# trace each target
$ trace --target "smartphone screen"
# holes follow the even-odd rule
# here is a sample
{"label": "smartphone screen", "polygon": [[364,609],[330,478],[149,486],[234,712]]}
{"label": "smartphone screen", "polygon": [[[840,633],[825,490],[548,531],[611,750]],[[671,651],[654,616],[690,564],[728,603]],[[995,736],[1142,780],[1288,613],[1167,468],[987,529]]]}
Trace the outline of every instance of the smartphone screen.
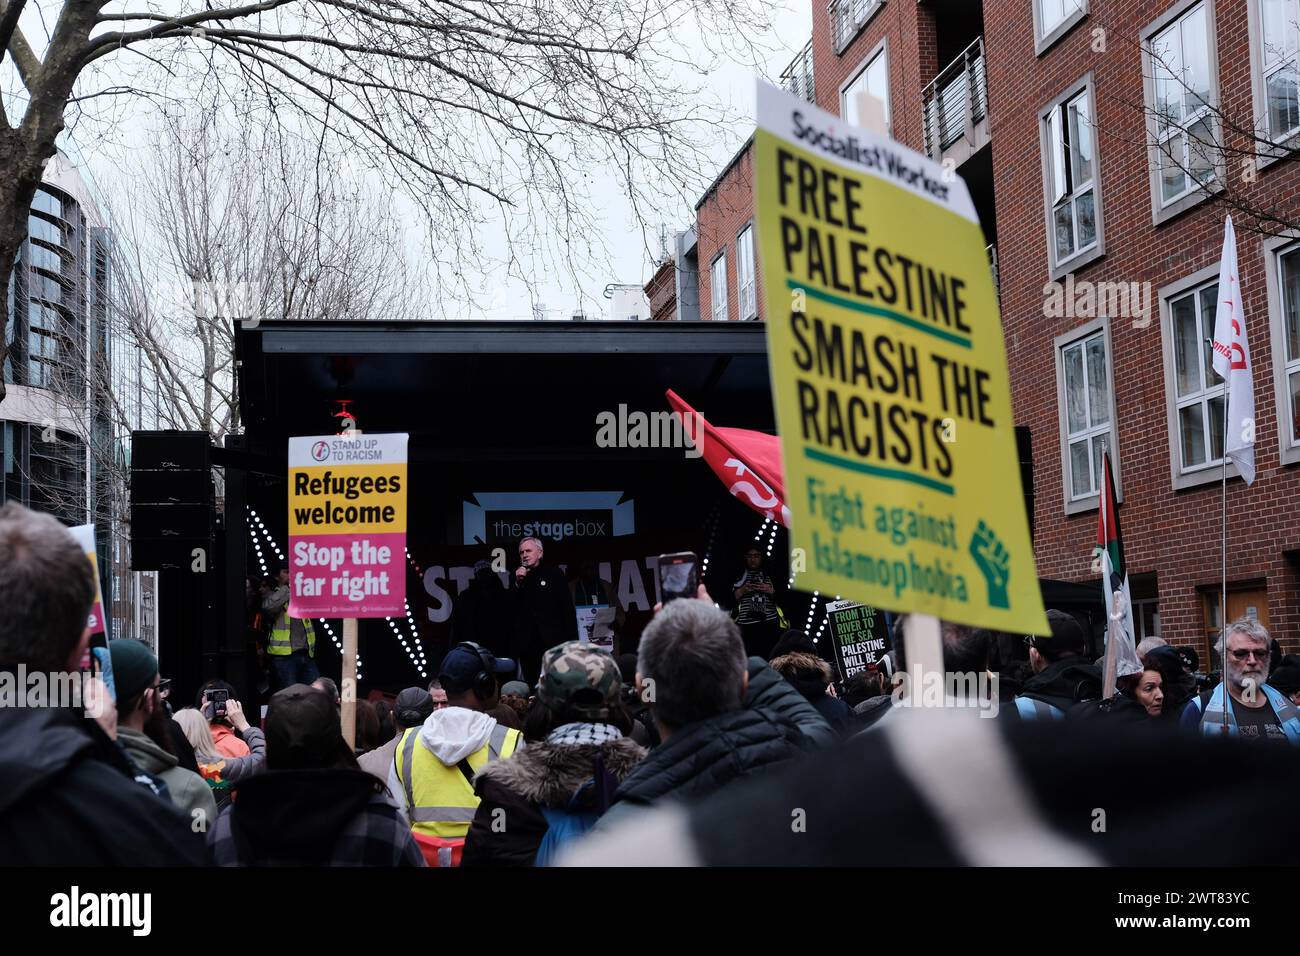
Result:
{"label": "smartphone screen", "polygon": [[698,569],[698,556],[691,552],[659,555],[658,567],[662,600],[664,604],[678,598],[696,596],[699,584]]}
{"label": "smartphone screen", "polygon": [[225,718],[227,714],[227,703],[229,692],[223,689],[212,689],[207,692],[208,698],[212,706],[212,720],[220,720]]}

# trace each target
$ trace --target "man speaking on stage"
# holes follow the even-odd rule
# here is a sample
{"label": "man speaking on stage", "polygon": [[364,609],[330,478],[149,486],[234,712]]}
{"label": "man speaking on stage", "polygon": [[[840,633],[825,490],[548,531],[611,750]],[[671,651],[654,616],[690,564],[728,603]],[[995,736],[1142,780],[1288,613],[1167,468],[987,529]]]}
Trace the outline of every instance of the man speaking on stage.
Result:
{"label": "man speaking on stage", "polygon": [[537,537],[525,537],[519,542],[518,551],[521,564],[515,571],[513,593],[515,597],[515,655],[520,664],[523,679],[533,687],[540,677],[542,654],[552,646],[575,639],[576,621],[574,606],[563,574],[559,569],[542,565],[544,550],[542,542]]}

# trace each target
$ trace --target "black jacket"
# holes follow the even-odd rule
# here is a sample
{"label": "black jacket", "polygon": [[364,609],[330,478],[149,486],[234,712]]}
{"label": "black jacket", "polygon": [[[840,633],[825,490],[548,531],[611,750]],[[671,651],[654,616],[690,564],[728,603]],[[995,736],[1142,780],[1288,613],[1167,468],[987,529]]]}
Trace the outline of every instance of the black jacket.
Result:
{"label": "black jacket", "polygon": [[0,707],[0,866],[58,865],[63,866],[164,866],[203,865],[205,858],[202,835],[193,832],[189,817],[133,779],[136,771],[119,748],[95,722],[70,709]]}
{"label": "black jacket", "polygon": [[454,643],[469,641],[479,643],[498,657],[510,657],[514,649],[512,635],[511,596],[495,573],[487,571],[475,574],[465,591],[455,598],[451,620],[451,636]]}
{"label": "black jacket", "polygon": [[522,668],[523,680],[532,686],[539,679],[542,654],[551,647],[576,638],[576,617],[571,595],[563,574],[558,568],[542,565],[526,575],[521,585],[512,574],[511,596],[513,600],[514,654]]}
{"label": "black jacket", "polygon": [[792,686],[823,718],[839,738],[846,737],[860,729],[854,710],[840,698],[830,696],[826,691],[826,684],[818,678],[797,678],[785,678]]}
{"label": "black jacket", "polygon": [[599,828],[603,830],[616,821],[634,814],[635,809],[669,797],[687,801],[705,798],[732,783],[793,759],[804,752],[808,743],[794,724],[767,707],[747,707],[690,724],[678,730],[652,751],[628,776],[615,793],[615,804],[602,819]]}
{"label": "black jacket", "polygon": [[1072,708],[1079,701],[1099,699],[1102,688],[1102,677],[1099,667],[1079,657],[1069,657],[1051,663],[1041,672],[1025,682],[1021,695],[1052,705],[1064,713]]}
{"label": "black jacket", "polygon": [[234,803],[222,812],[208,839],[212,861],[219,866],[424,866],[424,859],[405,818],[387,794],[385,786],[365,770],[343,769],[266,770],[236,787]]}
{"label": "black jacket", "polygon": [[647,752],[629,738],[624,737],[597,745],[561,746],[544,742],[530,744],[507,759],[490,763],[475,776],[475,788],[481,800],[468,834],[461,866],[532,866],[549,826],[541,808],[566,809],[575,812],[599,812],[597,787],[592,786],[597,757],[616,782],[622,783]]}
{"label": "black jacket", "polygon": [[[670,826],[663,820],[608,833],[607,840],[577,846],[575,866],[635,866],[650,858],[658,865],[759,866],[1083,866],[1088,864],[1135,867],[1294,866],[1300,853],[1300,814],[1271,814],[1268,839],[1258,839],[1261,793],[1290,794],[1300,789],[1300,752],[1283,744],[1243,745],[1232,739],[1184,735],[1160,720],[1118,729],[1104,721],[1007,722],[981,719],[955,708],[918,708],[892,717],[873,732],[856,736],[837,750],[819,753],[687,807]],[[972,815],[948,785],[991,758],[1008,771],[989,775],[978,794],[966,794],[983,808]],[[911,721],[932,719],[925,765],[945,768],[935,775],[897,756],[917,744]],[[1189,838],[1188,823],[1216,836],[1208,840]],[[792,810],[803,810],[807,829],[792,827]],[[1105,809],[1105,828],[1093,828],[1100,807]]]}
{"label": "black jacket", "polygon": [[767,708],[794,725],[805,736],[804,746],[811,750],[833,746],[837,741],[836,733],[818,711],[783,677],[769,666],[761,657],[749,657],[749,681],[744,703],[745,709]]}

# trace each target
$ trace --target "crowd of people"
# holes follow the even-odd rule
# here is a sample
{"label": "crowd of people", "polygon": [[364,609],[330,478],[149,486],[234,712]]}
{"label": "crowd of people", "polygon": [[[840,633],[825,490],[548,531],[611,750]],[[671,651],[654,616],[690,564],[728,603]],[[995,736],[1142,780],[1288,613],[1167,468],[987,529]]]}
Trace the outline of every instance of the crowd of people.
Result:
{"label": "crowd of people", "polygon": [[[1022,638],[944,622],[941,631],[944,673],[994,677],[999,721],[975,720],[954,697],[977,694],[980,682],[953,683],[940,707],[917,707],[900,689],[907,670],[904,617],[897,619],[890,657],[843,682],[803,631],[747,633],[746,626],[767,621],[769,587],[752,564],[736,586],[737,598],[755,597],[735,620],[704,590],[656,609],[635,650],[618,656],[539,625],[522,641],[505,620],[475,608],[475,637],[491,622],[512,652],[536,654],[535,665],[499,652],[501,644],[458,636],[428,686],[404,688],[392,701],[356,701],[356,742],[343,738],[339,688],[315,669],[313,633],[286,616],[282,591],[268,581],[260,598],[282,687],[271,696],[263,719],[251,721],[232,686],[216,679],[201,686],[191,707],[175,710],[155,655],[138,640],[111,640],[113,697],[96,678],[84,683],[96,706],[0,707],[0,860],[0,864],[506,866],[569,864],[840,862],[855,844],[879,864],[898,851],[881,849],[882,835],[911,846],[918,862],[987,862],[987,832],[1006,825],[985,805],[988,787],[1012,787],[1019,774],[1004,770],[1018,759],[1031,779],[1068,753],[1079,729],[1115,742],[1111,759],[1123,767],[1131,744],[1164,727],[1164,753],[1192,745],[1237,747],[1273,758],[1300,742],[1300,659],[1283,657],[1258,621],[1243,618],[1226,628],[1226,679],[1206,679],[1195,655],[1153,639],[1138,648],[1142,670],[1120,678],[1115,696],[1102,700],[1102,662],[1087,660],[1085,632],[1072,614],[1049,611],[1049,635]],[[95,587],[91,567],[79,545],[54,518],[9,504],[0,515],[0,671],[77,672],[84,666]],[[534,581],[540,621],[573,597],[569,585],[547,577],[538,541],[526,539],[516,582]],[[1077,793],[1064,791],[1044,812],[1050,828]],[[805,820],[819,809],[836,822],[814,833]],[[876,829],[862,831],[866,786]],[[1017,830],[1008,845],[1031,856],[1029,841]],[[947,723],[918,719],[925,710],[946,711]],[[974,819],[983,836],[959,838]],[[957,821],[942,819],[949,805],[960,808]],[[598,585],[580,578],[588,600]],[[1252,773],[1254,756],[1236,761]]]}

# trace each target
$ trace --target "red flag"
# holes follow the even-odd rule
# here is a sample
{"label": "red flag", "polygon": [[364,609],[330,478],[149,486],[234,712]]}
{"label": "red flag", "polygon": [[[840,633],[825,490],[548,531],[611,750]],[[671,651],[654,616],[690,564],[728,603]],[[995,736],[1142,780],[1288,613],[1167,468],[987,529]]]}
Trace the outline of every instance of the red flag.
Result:
{"label": "red flag", "polygon": [[778,521],[786,527],[790,527],[790,513],[784,502],[784,484],[779,437],[745,429],[714,427],[670,389],[665,392],[669,403],[681,419],[686,432],[702,450],[702,456],[733,495],[767,518]]}

